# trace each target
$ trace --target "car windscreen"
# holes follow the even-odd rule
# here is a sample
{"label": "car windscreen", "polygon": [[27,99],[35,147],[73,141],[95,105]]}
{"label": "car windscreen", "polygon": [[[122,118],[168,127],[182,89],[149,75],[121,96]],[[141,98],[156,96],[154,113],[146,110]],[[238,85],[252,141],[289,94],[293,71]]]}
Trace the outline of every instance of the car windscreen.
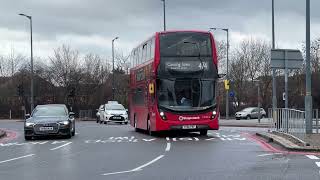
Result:
{"label": "car windscreen", "polygon": [[32,115],[32,116],[36,117],[43,116],[67,116],[67,113],[65,108],[64,107],[52,106],[42,106],[40,107],[36,107]]}
{"label": "car windscreen", "polygon": [[125,110],[124,106],[120,104],[106,104],[105,107],[106,110]]}
{"label": "car windscreen", "polygon": [[246,108],[240,111],[245,112],[250,112],[255,109],[253,108]]}

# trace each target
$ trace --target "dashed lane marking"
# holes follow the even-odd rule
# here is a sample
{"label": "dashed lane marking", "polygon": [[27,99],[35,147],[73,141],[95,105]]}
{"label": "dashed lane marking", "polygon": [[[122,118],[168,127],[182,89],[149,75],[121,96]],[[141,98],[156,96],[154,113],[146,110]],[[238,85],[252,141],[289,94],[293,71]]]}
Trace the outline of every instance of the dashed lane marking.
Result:
{"label": "dashed lane marking", "polygon": [[264,154],[258,155],[258,157],[262,157],[276,155],[280,155],[284,153],[267,153],[269,154]]}
{"label": "dashed lane marking", "polygon": [[319,158],[317,156],[313,155],[306,155],[306,157],[308,157],[310,159],[314,160],[318,160]]}
{"label": "dashed lane marking", "polygon": [[165,152],[166,150],[167,152],[170,151],[171,147],[171,143],[168,142],[166,146]]}
{"label": "dashed lane marking", "polygon": [[33,156],[36,154],[30,154],[28,155],[27,155],[19,157],[6,160],[2,161],[0,161],[0,164],[12,161],[24,158]]}
{"label": "dashed lane marking", "polygon": [[62,145],[51,149],[49,150],[55,150],[63,147],[68,145],[72,143],[73,142],[69,142]]}

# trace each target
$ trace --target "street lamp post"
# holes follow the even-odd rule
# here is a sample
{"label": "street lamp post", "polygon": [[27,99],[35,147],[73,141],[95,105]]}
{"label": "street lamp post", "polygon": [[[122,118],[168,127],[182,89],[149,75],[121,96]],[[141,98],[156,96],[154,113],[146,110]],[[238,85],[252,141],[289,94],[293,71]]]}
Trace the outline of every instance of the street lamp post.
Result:
{"label": "street lamp post", "polygon": [[114,37],[116,38],[112,39],[112,99],[115,100],[115,90],[114,75],[114,41],[118,39],[120,37]]}
{"label": "street lamp post", "polygon": [[166,4],[166,0],[161,0],[163,3],[163,20],[164,26],[163,24],[164,28],[164,31],[166,31],[166,10],[165,12],[166,7],[165,2]]}
{"label": "street lamp post", "polygon": [[[228,68],[229,70],[229,29],[227,28],[210,28],[210,30],[222,30],[226,32],[227,34],[227,53],[226,51],[227,57],[227,62],[226,77],[227,81],[229,79],[228,70],[229,72]],[[226,118],[228,121],[229,117],[229,89],[227,89],[226,92]]]}
{"label": "street lamp post", "polygon": [[30,94],[31,98],[30,101],[31,109],[30,107],[31,111],[30,114],[32,113],[34,106],[34,84],[33,67],[33,45],[32,28],[32,16],[31,16],[24,14],[20,14],[18,15],[23,16],[29,19],[30,21],[30,35],[31,33],[30,37],[31,51],[31,81]]}
{"label": "street lamp post", "polygon": [[[273,86],[272,90],[273,94],[272,92],[272,103],[273,113],[277,112],[276,111],[277,105],[276,88],[276,70],[274,69],[272,69],[272,88]],[[275,49],[275,36],[274,19],[274,0],[272,0],[272,49]]]}
{"label": "street lamp post", "polygon": [[306,132],[308,134],[312,134],[312,104],[311,85],[311,78],[310,59],[310,0],[306,0],[306,87],[305,104],[305,108]]}

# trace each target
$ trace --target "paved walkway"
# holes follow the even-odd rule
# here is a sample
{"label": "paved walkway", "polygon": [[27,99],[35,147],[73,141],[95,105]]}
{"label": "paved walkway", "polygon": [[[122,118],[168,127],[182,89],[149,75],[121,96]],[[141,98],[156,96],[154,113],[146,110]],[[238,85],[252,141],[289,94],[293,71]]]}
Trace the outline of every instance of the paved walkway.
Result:
{"label": "paved walkway", "polygon": [[265,118],[263,120],[262,118],[259,124],[258,119],[242,120],[238,120],[232,119],[228,120],[222,119],[219,120],[219,124],[222,126],[226,126],[239,127],[270,127],[269,120]]}

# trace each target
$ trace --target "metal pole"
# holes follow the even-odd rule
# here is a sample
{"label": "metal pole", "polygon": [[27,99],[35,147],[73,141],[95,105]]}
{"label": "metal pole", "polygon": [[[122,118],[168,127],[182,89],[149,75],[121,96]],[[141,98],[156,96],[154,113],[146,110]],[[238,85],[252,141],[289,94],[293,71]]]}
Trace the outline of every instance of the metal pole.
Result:
{"label": "metal pole", "polygon": [[31,39],[31,43],[30,41],[31,45],[31,110],[30,114],[32,113],[34,106],[34,76],[33,72],[34,74],[33,69],[33,37],[32,33],[33,35],[32,30],[32,17],[30,15],[30,27]]}
{"label": "metal pole", "polygon": [[260,99],[260,81],[258,81],[258,123],[262,122],[261,121],[261,113],[260,106],[261,108]]}
{"label": "metal pole", "polygon": [[114,78],[114,40],[116,39],[113,39],[112,42],[112,100],[116,100],[113,98],[115,98],[114,95],[115,91],[114,93],[115,89]]}
{"label": "metal pole", "polygon": [[[276,111],[277,105],[276,86],[276,70],[274,69],[272,69],[272,84],[273,88],[272,93],[273,91],[272,101],[273,113],[277,112]],[[272,49],[275,49],[275,36],[274,19],[274,0],[272,0]]]}
{"label": "metal pole", "polygon": [[308,134],[312,134],[312,103],[311,84],[311,78],[310,59],[310,0],[306,0],[306,90],[305,103],[306,129],[306,133]]}
{"label": "metal pole", "polygon": [[165,11],[166,7],[165,2],[166,4],[166,0],[163,0],[163,6],[164,20],[164,31],[166,31],[166,12]]}
{"label": "metal pole", "polygon": [[[227,66],[226,79],[229,80],[228,72],[229,56],[229,29],[225,29],[227,33]],[[229,90],[226,90],[226,118],[228,121],[229,117]]]}
{"label": "metal pole", "polygon": [[285,51],[285,107],[287,110],[288,106],[288,72],[289,74],[288,69],[288,62],[287,51]]}

